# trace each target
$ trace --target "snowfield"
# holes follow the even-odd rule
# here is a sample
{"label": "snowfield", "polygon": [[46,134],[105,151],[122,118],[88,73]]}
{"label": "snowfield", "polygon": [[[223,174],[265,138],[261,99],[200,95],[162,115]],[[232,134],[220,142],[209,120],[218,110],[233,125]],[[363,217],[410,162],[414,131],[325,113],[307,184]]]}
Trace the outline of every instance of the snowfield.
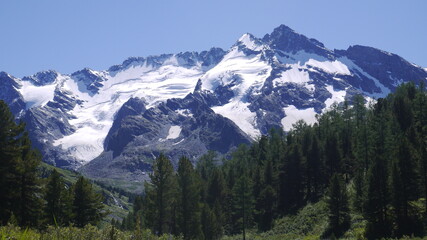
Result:
{"label": "snowfield", "polygon": [[282,126],[285,131],[289,131],[298,120],[303,120],[308,124],[312,124],[316,122],[316,114],[317,114],[314,109],[315,108],[302,109],[298,109],[293,105],[283,108],[283,112],[284,111],[286,115],[281,121]]}
{"label": "snowfield", "polygon": [[[270,65],[261,59],[261,54],[247,56],[235,46],[226,54],[221,62],[209,71],[201,78],[203,89],[213,91],[219,86],[223,86],[232,85],[231,89],[234,91],[234,97],[225,105],[211,107],[214,112],[232,120],[238,127],[254,139],[260,136],[260,132],[257,128],[256,123],[256,113],[250,111],[248,107],[249,103],[246,101],[246,97],[251,94],[257,95],[264,84],[272,69]],[[244,34],[239,41],[252,49],[260,49],[261,47],[254,42],[248,34]]]}
{"label": "snowfield", "polygon": [[178,138],[182,130],[183,129],[179,126],[172,126],[169,128],[168,135],[166,138],[167,139],[174,139]]}
{"label": "snowfield", "polygon": [[26,102],[26,107],[29,108],[43,106],[48,102],[53,100],[56,84],[52,84],[44,86],[34,86],[31,82],[27,81],[21,81],[22,86],[19,90],[23,97],[25,102]]}
{"label": "snowfield", "polygon": [[339,91],[335,91],[333,87],[334,86],[329,85],[325,88],[333,95],[331,96],[333,97],[329,98],[325,101],[326,107],[324,110],[324,111],[329,110],[333,103],[339,103],[344,101],[345,99],[346,92],[345,90]]}
{"label": "snowfield", "polygon": [[[83,163],[88,162],[103,152],[103,143],[106,136],[113,123],[115,114],[119,109],[129,98],[134,97],[144,98],[148,104],[147,108],[157,105],[157,104],[170,98],[182,98],[194,90],[197,82],[204,72],[201,66],[187,68],[179,65],[177,58],[173,56],[161,66],[157,68],[145,64],[141,65],[133,65],[122,71],[106,75],[107,80],[103,82],[103,86],[99,89],[99,93],[92,96],[89,92],[84,90],[85,87],[81,83],[70,77],[64,77],[62,80],[62,88],[72,93],[76,98],[84,101],[81,105],[77,105],[70,113],[76,117],[68,122],[77,130],[72,134],[56,140],[53,146],[59,146],[77,159]],[[180,132],[175,128],[171,128],[173,130],[171,137]]]}

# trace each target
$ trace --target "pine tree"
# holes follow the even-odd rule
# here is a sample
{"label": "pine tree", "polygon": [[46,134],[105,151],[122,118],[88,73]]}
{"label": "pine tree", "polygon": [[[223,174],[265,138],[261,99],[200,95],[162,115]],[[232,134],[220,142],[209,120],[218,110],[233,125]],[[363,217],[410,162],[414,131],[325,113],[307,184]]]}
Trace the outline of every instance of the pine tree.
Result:
{"label": "pine tree", "polygon": [[46,202],[45,210],[44,211],[46,215],[47,224],[60,226],[67,225],[71,222],[72,216],[72,197],[69,190],[67,190],[63,179],[59,173],[54,169],[49,177],[48,182],[46,186],[45,198]]}
{"label": "pine tree", "polygon": [[271,185],[267,185],[261,192],[259,199],[260,210],[258,210],[259,212],[259,225],[258,223],[259,230],[264,231],[271,229],[275,215],[274,206],[274,202],[276,198],[276,194],[275,191]]}
{"label": "pine tree", "polygon": [[200,200],[200,190],[198,177],[189,159],[185,157],[181,157],[178,164],[177,178],[178,182],[179,189],[178,196],[178,224],[180,231],[183,235],[184,239],[200,239],[202,235],[202,232],[200,220],[200,208],[199,204]]}
{"label": "pine tree", "polygon": [[262,231],[269,230],[272,226],[272,222],[275,215],[275,208],[277,200],[277,195],[276,191],[273,187],[276,181],[274,175],[273,160],[269,159],[265,161],[264,165],[257,168],[263,170],[263,176],[253,178],[255,183],[253,193],[256,198],[256,203],[255,207],[256,211],[256,220],[258,224],[258,228]]}
{"label": "pine tree", "polygon": [[359,169],[355,170],[355,175],[353,179],[353,186],[352,184],[353,189],[352,204],[353,209],[358,213],[362,213],[363,211],[365,199],[365,180],[363,171],[360,166]]}
{"label": "pine tree", "polygon": [[208,180],[210,176],[212,171],[215,169],[217,164],[216,163],[217,153],[213,151],[207,151],[209,152],[205,154],[200,157],[196,167],[197,171],[200,175],[202,179],[202,180],[206,181]]}
{"label": "pine tree", "polygon": [[220,238],[221,234],[221,227],[219,223],[216,218],[215,214],[213,212],[209,207],[209,205],[205,204],[203,204],[201,218],[201,222],[204,239],[209,240],[215,240]]}
{"label": "pine tree", "polygon": [[19,204],[19,210],[16,212],[20,214],[18,218],[21,226],[38,226],[41,214],[42,205],[42,201],[40,197],[41,193],[41,189],[37,169],[41,161],[41,155],[31,147],[31,143],[27,132],[25,132],[21,138],[21,157],[19,163],[19,180],[18,185],[20,189]]}
{"label": "pine tree", "polygon": [[386,101],[380,98],[374,108],[374,114],[372,124],[372,128],[370,131],[374,150],[372,154],[373,163],[371,164],[368,175],[367,192],[366,200],[364,209],[364,213],[368,223],[366,234],[369,239],[374,239],[386,236],[389,236],[391,228],[387,212],[389,203],[388,178],[388,173],[387,171],[388,167],[386,163],[387,155],[388,140],[386,114]]}
{"label": "pine tree", "polygon": [[322,181],[321,166],[321,161],[319,144],[318,139],[315,135],[311,135],[312,140],[308,149],[306,157],[306,185],[307,201],[315,202],[318,198],[320,193],[320,186]]}
{"label": "pine tree", "polygon": [[101,194],[94,192],[92,184],[88,180],[81,176],[73,186],[72,191],[74,197],[73,202],[73,209],[74,223],[79,227],[83,227],[88,224],[96,225],[104,216],[103,206],[102,202],[103,198]]}
{"label": "pine tree", "polygon": [[356,95],[353,100],[354,104],[355,124],[355,144],[354,149],[356,158],[358,162],[363,168],[363,172],[367,173],[369,166],[369,153],[368,130],[368,112],[365,106],[365,101],[364,97],[360,95]]}
{"label": "pine tree", "polygon": [[350,226],[350,217],[349,212],[347,192],[344,184],[341,178],[338,174],[334,174],[331,178],[328,190],[327,197],[327,204],[329,215],[328,228],[324,235],[328,236],[333,235],[337,237],[342,235]]}
{"label": "pine tree", "polygon": [[280,180],[279,203],[279,211],[282,213],[294,213],[303,203],[303,187],[302,183],[303,177],[303,173],[301,165],[303,161],[304,162],[300,147],[296,142],[289,147],[285,157],[285,160],[281,168]]}
{"label": "pine tree", "polygon": [[227,187],[221,170],[217,168],[213,170],[211,175],[209,178],[207,185],[207,195],[206,200],[210,207],[213,207],[214,203],[218,200],[221,205],[225,202],[225,198],[227,193]]}
{"label": "pine tree", "polygon": [[145,201],[146,205],[145,218],[147,220],[147,224],[156,234],[161,235],[165,233],[171,233],[175,226],[173,226],[174,210],[176,206],[174,206],[174,196],[176,196],[175,176],[171,162],[162,153],[155,161],[153,165],[153,171],[150,175],[150,183],[145,183],[145,194],[146,192]]}
{"label": "pine tree", "polygon": [[20,144],[20,137],[23,133],[24,129],[24,125],[22,123],[18,125],[14,122],[14,118],[10,110],[4,101],[0,100],[0,225],[6,224],[14,211],[17,215],[17,205],[20,195],[20,188],[17,186],[20,180],[19,175],[19,163],[21,156],[20,157],[22,150]]}
{"label": "pine tree", "polygon": [[369,172],[368,181],[367,197],[364,210],[367,221],[368,219],[368,224],[366,234],[369,239],[377,239],[382,237],[389,236],[391,228],[389,220],[387,214],[388,205],[389,201],[389,195],[387,187],[387,169],[382,158],[381,157],[377,157],[371,167]]}
{"label": "pine tree", "polygon": [[218,199],[214,204],[212,211],[213,214],[215,218],[213,219],[215,220],[214,225],[214,236],[217,236],[215,237],[220,238],[224,233],[224,226],[226,222],[225,219],[224,208],[220,203]]}
{"label": "pine tree", "polygon": [[411,206],[410,202],[416,200],[419,196],[419,187],[418,185],[419,181],[416,170],[416,166],[414,163],[413,149],[412,151],[406,138],[402,138],[398,144],[397,154],[392,169],[391,181],[392,197],[392,203],[395,214],[395,221],[396,227],[395,232],[395,236],[410,235],[418,232],[419,223],[415,216],[411,215],[412,206]]}
{"label": "pine tree", "polygon": [[243,239],[246,239],[246,229],[252,224],[252,220],[253,215],[252,215],[254,207],[254,201],[252,193],[252,184],[246,173],[243,173],[241,177],[237,181],[233,189],[233,207],[234,211],[233,212],[234,218],[236,222],[236,229],[241,229],[242,233]]}
{"label": "pine tree", "polygon": [[327,168],[328,172],[328,176],[331,177],[334,173],[338,173],[341,172],[341,156],[339,151],[337,137],[332,133],[326,138],[325,151],[325,164]]}

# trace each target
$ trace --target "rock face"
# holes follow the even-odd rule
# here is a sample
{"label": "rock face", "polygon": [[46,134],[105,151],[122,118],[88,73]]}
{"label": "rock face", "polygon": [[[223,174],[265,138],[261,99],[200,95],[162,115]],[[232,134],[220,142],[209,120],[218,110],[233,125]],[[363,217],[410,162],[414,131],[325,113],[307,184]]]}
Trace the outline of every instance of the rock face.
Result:
{"label": "rock face", "polygon": [[198,93],[188,95],[182,99],[170,99],[165,102],[147,110],[143,107],[145,101],[132,97],[119,111],[112,127],[105,140],[104,153],[79,169],[84,173],[91,177],[138,181],[147,177],[146,172],[151,170],[150,164],[156,156],[162,153],[169,157],[175,165],[181,156],[187,156],[195,163],[199,157],[209,150],[214,150],[224,155],[241,144],[249,144],[251,139],[230,120],[214,113]]}
{"label": "rock face", "polygon": [[399,84],[410,81],[419,83],[427,80],[426,70],[405,60],[397,55],[365,46],[352,46],[345,50],[330,50],[317,40],[306,37],[282,24],[261,39],[246,33],[227,51],[217,48],[201,52],[188,52],[145,57],[133,57],[104,71],[96,71],[86,68],[67,76],[53,71],[41,72],[21,79],[15,78],[4,72],[0,73],[0,98],[10,104],[13,113],[26,121],[35,146],[42,151],[45,161],[58,166],[77,169],[91,177],[138,181],[146,179],[152,161],[160,153],[165,153],[176,164],[179,157],[185,155],[195,162],[197,158],[209,150],[213,150],[225,155],[240,144],[248,143],[273,128],[290,129],[297,120],[302,119],[309,123],[314,123],[316,114],[320,114],[336,102],[340,103],[360,93],[368,100],[382,97],[393,91]]}
{"label": "rock face", "polygon": [[20,117],[24,114],[25,106],[26,105],[22,96],[18,90],[21,86],[19,82],[19,79],[17,79],[4,72],[0,72],[0,100],[2,100],[8,103],[12,113],[19,118]]}

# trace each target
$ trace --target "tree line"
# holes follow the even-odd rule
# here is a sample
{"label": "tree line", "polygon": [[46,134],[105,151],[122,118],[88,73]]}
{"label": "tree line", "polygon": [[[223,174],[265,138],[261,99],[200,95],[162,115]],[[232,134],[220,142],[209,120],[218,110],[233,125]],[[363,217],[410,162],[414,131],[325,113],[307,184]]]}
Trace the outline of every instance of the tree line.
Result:
{"label": "tree line", "polygon": [[317,116],[317,123],[309,125],[299,120],[288,133],[273,129],[268,136],[262,136],[250,146],[243,145],[234,151],[230,159],[219,159],[212,151],[200,158],[196,166],[186,157],[180,158],[176,172],[166,156],[161,155],[155,160],[149,182],[145,183],[145,194],[135,199],[134,210],[120,223],[114,223],[123,229],[148,228],[157,234],[169,233],[189,239],[218,239],[225,234],[242,234],[244,239],[246,228],[257,229],[261,232],[271,229],[275,219],[295,213],[304,206],[321,200],[326,201],[329,213],[329,224],[322,237],[339,237],[351,226],[351,214],[361,215],[367,222],[365,236],[369,239],[410,235],[424,235],[426,227],[427,191],[427,96],[423,85],[417,86],[409,82],[397,88],[396,92],[369,104],[362,96],[355,96],[351,101],[333,105],[330,110]]}
{"label": "tree line", "polygon": [[41,228],[48,225],[65,226],[71,225],[82,227],[88,224],[96,225],[105,215],[102,202],[102,195],[95,192],[91,183],[86,179],[80,176],[74,184],[67,184],[59,172],[53,170],[47,179],[40,179],[41,171],[40,167],[41,159],[41,154],[31,146],[31,142],[24,123],[16,123],[14,117],[6,103],[0,99],[0,225],[13,224],[25,227]]}

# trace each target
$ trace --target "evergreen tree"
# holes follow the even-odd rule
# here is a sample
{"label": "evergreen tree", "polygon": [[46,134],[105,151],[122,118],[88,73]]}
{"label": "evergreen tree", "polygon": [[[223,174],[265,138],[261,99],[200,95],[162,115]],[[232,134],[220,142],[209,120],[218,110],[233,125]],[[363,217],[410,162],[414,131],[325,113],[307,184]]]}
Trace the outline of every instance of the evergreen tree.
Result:
{"label": "evergreen tree", "polygon": [[296,142],[289,147],[285,157],[285,160],[281,168],[280,181],[279,204],[279,211],[283,213],[294,213],[303,203],[303,189],[302,180],[303,180],[301,163],[304,162],[300,147]]}
{"label": "evergreen tree", "polygon": [[60,226],[69,224],[72,218],[72,197],[70,193],[67,189],[63,179],[59,173],[54,169],[49,177],[48,182],[46,186],[45,198],[46,202],[45,210],[44,211],[46,215],[47,224]]}
{"label": "evergreen tree", "polygon": [[396,227],[395,232],[395,236],[410,235],[418,232],[419,223],[415,216],[411,214],[412,207],[410,202],[416,200],[419,196],[419,188],[418,184],[419,182],[414,161],[413,150],[411,150],[408,141],[403,137],[398,144],[397,155],[392,170],[391,182],[392,196],[392,203],[394,210]]}
{"label": "evergreen tree", "polygon": [[334,174],[331,178],[328,190],[327,197],[327,205],[329,214],[328,228],[324,235],[328,236],[333,235],[337,237],[342,235],[350,226],[350,217],[349,212],[347,192],[344,184],[339,174]]}
{"label": "evergreen tree", "polygon": [[356,212],[361,213],[363,212],[363,207],[365,200],[365,195],[364,197],[365,191],[364,178],[364,174],[362,169],[357,169],[355,175],[353,179],[353,189],[352,206],[353,208]]}
{"label": "evergreen tree", "polygon": [[207,151],[209,152],[205,154],[200,157],[198,162],[197,163],[197,168],[196,166],[197,171],[200,175],[202,179],[202,180],[206,181],[208,180],[210,176],[212,171],[217,167],[217,162],[216,157],[217,159],[217,153],[213,151]]}
{"label": "evergreen tree", "polygon": [[19,200],[19,204],[17,213],[19,213],[18,219],[21,226],[38,226],[41,214],[42,205],[42,201],[40,197],[41,191],[37,169],[41,161],[41,157],[39,153],[33,149],[32,149],[30,140],[27,132],[25,132],[21,138],[21,157],[19,160],[19,180],[18,184],[20,191]]}
{"label": "evergreen tree", "polygon": [[389,202],[388,179],[388,175],[387,171],[388,167],[386,163],[387,155],[387,149],[388,140],[386,114],[386,101],[380,98],[374,108],[374,113],[372,124],[373,125],[370,134],[373,140],[373,148],[374,150],[372,154],[373,163],[372,163],[368,174],[367,193],[364,211],[366,219],[368,220],[368,224],[366,232],[367,237],[371,239],[381,238],[379,237],[389,236],[391,228],[387,212]]}
{"label": "evergreen tree", "polygon": [[199,181],[191,163],[187,157],[181,157],[178,164],[178,169],[177,176],[179,189],[178,198],[178,223],[180,231],[183,235],[184,239],[200,239],[202,235],[202,232],[200,220],[200,209],[199,205],[200,199],[200,192]]}
{"label": "evergreen tree", "polygon": [[341,172],[341,158],[339,150],[338,145],[337,137],[332,133],[326,138],[325,151],[325,164],[327,168],[328,172],[328,177],[330,177],[335,173]]}
{"label": "evergreen tree", "polygon": [[156,234],[161,235],[165,233],[172,233],[174,226],[174,211],[176,207],[174,203],[175,189],[176,191],[175,182],[175,177],[172,165],[168,158],[161,154],[155,161],[153,165],[153,171],[150,175],[150,182],[145,184],[145,190],[146,194],[145,199],[146,206],[145,217],[147,224]]}
{"label": "evergreen tree", "polygon": [[307,201],[315,202],[318,198],[321,192],[320,190],[320,186],[322,182],[321,165],[321,161],[319,144],[318,139],[315,135],[311,134],[311,140],[310,145],[306,154],[306,197]]}
{"label": "evergreen tree", "polygon": [[234,210],[233,213],[236,225],[236,229],[240,229],[242,232],[243,239],[246,239],[246,229],[251,226],[252,222],[254,203],[252,192],[252,184],[246,173],[243,173],[241,177],[237,181],[233,189],[233,206]]}
{"label": "evergreen tree", "polygon": [[365,106],[365,101],[364,97],[360,95],[356,95],[353,100],[354,104],[355,130],[355,145],[354,149],[356,158],[358,160],[358,164],[363,167],[363,172],[367,173],[369,166],[369,153],[368,130],[368,112]]}
{"label": "evergreen tree", "polygon": [[8,106],[4,101],[0,100],[0,224],[6,224],[14,211],[17,215],[18,211],[17,203],[19,203],[20,189],[18,184],[20,180],[19,171],[21,154],[22,150],[20,144],[20,138],[24,130],[24,126],[22,123],[18,125],[14,122],[14,118]]}
{"label": "evergreen tree", "polygon": [[73,186],[72,191],[74,197],[73,202],[73,209],[74,223],[79,227],[83,227],[88,224],[96,225],[104,216],[103,205],[102,201],[103,199],[102,195],[94,192],[92,184],[88,180],[81,176]]}
{"label": "evergreen tree", "polygon": [[259,225],[258,223],[259,230],[264,231],[271,229],[274,217],[275,217],[274,208],[274,201],[276,197],[276,195],[275,191],[272,187],[271,185],[267,185],[261,192],[259,199],[260,210],[258,210],[259,212]]}
{"label": "evergreen tree", "polygon": [[213,170],[211,175],[209,178],[207,185],[207,196],[206,200],[210,207],[213,207],[214,203],[218,200],[221,205],[225,202],[225,198],[227,193],[227,187],[221,170],[217,168]]}
{"label": "evergreen tree", "polygon": [[217,220],[215,215],[212,211],[207,204],[203,204],[201,218],[202,229],[203,233],[204,239],[209,240],[213,240],[220,239],[221,233],[221,226]]}
{"label": "evergreen tree", "polygon": [[369,172],[366,205],[364,212],[368,223],[367,227],[366,234],[369,239],[377,239],[382,237],[389,236],[391,228],[389,220],[387,214],[388,205],[389,201],[389,195],[387,187],[387,169],[382,158],[378,156],[375,160]]}
{"label": "evergreen tree", "polygon": [[[253,194],[256,198],[256,206],[255,204],[256,212],[256,220],[258,224],[258,228],[262,231],[269,230],[272,226],[272,222],[275,215],[275,207],[277,200],[277,196],[276,191],[273,187],[275,182],[273,163],[272,160],[268,159],[264,164],[263,169],[264,172],[263,177],[255,177],[254,180],[255,181]],[[258,169],[262,169],[259,166]]]}

